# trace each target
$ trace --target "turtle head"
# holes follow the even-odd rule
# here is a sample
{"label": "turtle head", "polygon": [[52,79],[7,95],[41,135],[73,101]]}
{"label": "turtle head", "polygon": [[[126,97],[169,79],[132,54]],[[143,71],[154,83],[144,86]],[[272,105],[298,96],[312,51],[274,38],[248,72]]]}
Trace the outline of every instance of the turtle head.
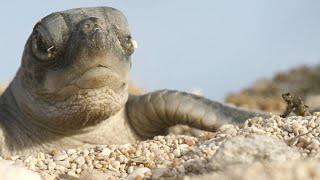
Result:
{"label": "turtle head", "polygon": [[135,41],[131,37],[126,19],[120,11],[109,7],[97,7],[93,8],[84,8],[74,9],[53,13],[45,17],[35,25],[33,31],[26,44],[22,60],[22,65],[17,75],[16,81],[21,85],[13,90],[20,107],[29,113],[32,113],[36,120],[40,120],[48,124],[73,128],[80,126],[85,126],[95,124],[113,115],[123,108],[128,98],[128,94],[127,90],[131,65],[131,56],[136,45]]}

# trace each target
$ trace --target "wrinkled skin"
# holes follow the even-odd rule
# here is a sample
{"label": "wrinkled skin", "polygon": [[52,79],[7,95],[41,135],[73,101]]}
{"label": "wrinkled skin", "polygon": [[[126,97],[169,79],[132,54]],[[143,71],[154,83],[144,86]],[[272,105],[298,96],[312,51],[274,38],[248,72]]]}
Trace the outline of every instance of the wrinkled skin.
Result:
{"label": "wrinkled skin", "polygon": [[127,22],[123,14],[114,8],[103,7],[95,8],[82,8],[53,13],[45,17],[36,24],[25,46],[21,64],[16,76],[0,99],[0,123],[1,127],[0,138],[1,147],[0,155],[29,154],[34,154],[40,151],[49,151],[53,149],[73,148],[87,145],[125,143],[151,138],[156,135],[165,134],[168,127],[178,124],[184,124],[201,129],[212,131],[226,122],[240,122],[259,114],[230,107],[198,96],[176,91],[162,90],[139,96],[128,95],[128,87],[131,64],[131,55],[134,50],[134,42],[129,31]]}

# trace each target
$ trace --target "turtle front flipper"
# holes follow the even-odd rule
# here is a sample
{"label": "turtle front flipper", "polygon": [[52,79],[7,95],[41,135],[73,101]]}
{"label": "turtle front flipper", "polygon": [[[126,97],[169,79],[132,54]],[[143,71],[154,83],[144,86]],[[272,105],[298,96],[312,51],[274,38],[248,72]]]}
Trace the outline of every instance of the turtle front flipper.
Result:
{"label": "turtle front flipper", "polygon": [[239,123],[256,116],[267,116],[267,113],[247,111],[248,110],[241,109],[210,100],[203,97],[183,92],[168,90],[161,90],[140,96],[130,96],[126,106],[128,118],[130,123],[137,134],[144,138],[152,138],[153,136],[165,133],[168,127],[180,124],[189,125],[187,126],[209,131],[215,131],[220,126],[226,123]]}

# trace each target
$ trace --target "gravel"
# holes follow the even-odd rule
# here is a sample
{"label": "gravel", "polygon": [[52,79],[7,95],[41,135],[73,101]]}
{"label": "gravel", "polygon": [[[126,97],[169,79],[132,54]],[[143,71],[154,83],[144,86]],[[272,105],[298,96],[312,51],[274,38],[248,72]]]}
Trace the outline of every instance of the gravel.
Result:
{"label": "gravel", "polygon": [[[48,153],[40,152],[35,156],[19,157],[21,156],[1,157],[0,158],[13,163],[13,166],[20,166],[40,174],[43,179],[75,179],[79,178],[86,179],[99,179],[103,178],[120,179],[144,179],[148,178],[157,179],[191,179],[210,172],[214,168],[211,168],[214,159],[218,153],[224,152],[223,145],[234,141],[234,138],[242,138],[243,141],[249,140],[252,134],[271,137],[271,140],[265,141],[272,144],[273,139],[281,143],[299,153],[298,160],[294,159],[295,163],[300,160],[303,161],[308,160],[315,161],[320,160],[320,130],[319,126],[320,122],[320,113],[316,113],[312,116],[304,117],[293,116],[286,118],[282,118],[276,115],[273,115],[266,119],[259,117],[250,119],[239,126],[228,124],[221,127],[218,132],[213,133],[209,132],[204,132],[198,137],[194,137],[183,135],[175,135],[159,136],[155,137],[151,140],[143,141],[131,144],[111,145],[104,145],[83,149],[79,148],[73,149],[67,149],[63,151],[53,150]],[[227,171],[229,162],[222,169],[211,172],[211,176],[218,176],[221,171]],[[265,161],[264,156],[255,154],[255,161]],[[232,153],[242,151],[232,150]],[[311,167],[316,168],[320,166],[315,165]],[[239,148],[244,148],[247,146],[239,146]],[[275,148],[271,145],[266,147]],[[285,151],[275,151],[285,153]]]}

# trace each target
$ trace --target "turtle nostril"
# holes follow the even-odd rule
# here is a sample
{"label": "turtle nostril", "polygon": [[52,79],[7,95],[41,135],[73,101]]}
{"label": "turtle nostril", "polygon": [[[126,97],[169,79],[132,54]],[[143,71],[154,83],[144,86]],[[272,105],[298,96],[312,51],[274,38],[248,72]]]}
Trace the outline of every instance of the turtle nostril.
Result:
{"label": "turtle nostril", "polygon": [[88,29],[92,26],[88,23],[86,23],[84,26],[84,28]]}
{"label": "turtle nostril", "polygon": [[89,17],[89,18],[80,23],[81,30],[86,34],[90,34],[93,33],[97,31],[101,31],[104,27],[105,26],[102,20],[98,18],[94,17]]}

